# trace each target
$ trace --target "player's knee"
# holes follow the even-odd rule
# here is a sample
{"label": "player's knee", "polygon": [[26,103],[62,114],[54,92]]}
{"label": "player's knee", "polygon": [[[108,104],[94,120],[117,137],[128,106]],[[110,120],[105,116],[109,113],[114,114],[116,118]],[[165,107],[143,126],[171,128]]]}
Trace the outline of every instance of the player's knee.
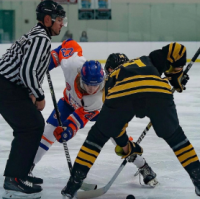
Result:
{"label": "player's knee", "polygon": [[93,125],[90,131],[89,132],[87,137],[86,140],[96,143],[102,147],[103,147],[106,142],[107,142],[110,137],[108,137],[98,129],[97,125]]}
{"label": "player's knee", "polygon": [[120,146],[121,147],[123,147],[127,145],[129,139],[128,138],[127,134],[125,133],[121,136],[116,138],[112,138],[115,140],[116,144]]}
{"label": "player's knee", "polygon": [[175,131],[169,138],[165,138],[165,140],[169,145],[171,148],[172,148],[177,145],[177,144],[185,141],[186,139],[187,141],[187,138],[184,133],[181,127],[179,125],[178,127]]}

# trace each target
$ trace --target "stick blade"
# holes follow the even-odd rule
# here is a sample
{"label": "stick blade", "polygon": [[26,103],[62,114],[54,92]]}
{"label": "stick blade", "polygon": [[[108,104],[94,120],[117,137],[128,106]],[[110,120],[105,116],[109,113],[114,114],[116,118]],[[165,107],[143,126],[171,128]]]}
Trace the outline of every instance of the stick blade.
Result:
{"label": "stick blade", "polygon": [[106,187],[103,187],[95,190],[83,191],[77,192],[76,196],[74,196],[78,199],[86,199],[93,198],[101,196],[107,192],[107,191]]}
{"label": "stick blade", "polygon": [[93,190],[97,189],[97,184],[89,184],[85,182],[84,182],[81,187],[80,189],[84,190],[85,191]]}

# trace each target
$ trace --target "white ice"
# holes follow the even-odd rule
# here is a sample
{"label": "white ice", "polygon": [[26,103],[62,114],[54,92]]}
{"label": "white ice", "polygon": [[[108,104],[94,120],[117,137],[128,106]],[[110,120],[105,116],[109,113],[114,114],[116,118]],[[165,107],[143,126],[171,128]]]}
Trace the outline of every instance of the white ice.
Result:
{"label": "white ice", "polygon": [[[133,177],[137,169],[133,164],[127,164],[110,189],[106,194],[98,198],[105,199],[125,199],[127,195],[131,194],[135,195],[136,199],[194,199],[198,198],[195,194],[194,187],[188,175],[181,165],[168,145],[161,139],[157,137],[152,127],[140,145],[144,148],[144,156],[149,164],[157,174],[157,178],[160,184],[155,188],[149,188],[140,185],[138,177]],[[195,63],[189,72],[190,78],[186,91],[182,94],[176,93],[174,95],[180,123],[187,136],[195,148],[198,155],[200,156],[200,77],[200,64]],[[34,175],[44,179],[42,199],[57,199],[62,198],[60,191],[66,184],[69,177],[69,171],[63,149],[62,144],[55,143],[49,151],[38,164],[33,171]],[[89,173],[87,179],[87,183],[97,183],[98,187],[102,187],[110,180],[122,161],[114,152],[114,146],[111,141],[108,141]],[[4,193],[3,184],[3,173],[10,149],[10,145],[13,138],[11,129],[0,115],[0,196]],[[71,160],[74,161],[79,150],[89,130],[93,124],[91,121],[84,129],[79,131],[77,134],[68,144]],[[128,134],[132,136],[136,141],[148,123],[149,118],[139,119],[134,118],[129,124],[128,130]],[[57,100],[61,97],[65,84],[61,69],[53,69],[51,73]],[[51,97],[46,79],[43,86],[45,91],[46,99],[46,106],[43,112],[44,117],[46,120],[53,108]]]}

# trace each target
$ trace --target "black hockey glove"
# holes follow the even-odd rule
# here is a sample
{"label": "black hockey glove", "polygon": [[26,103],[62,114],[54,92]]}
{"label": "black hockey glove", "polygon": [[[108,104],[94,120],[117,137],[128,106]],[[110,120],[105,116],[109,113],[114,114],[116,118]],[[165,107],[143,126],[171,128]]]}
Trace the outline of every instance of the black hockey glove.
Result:
{"label": "black hockey glove", "polygon": [[123,150],[123,148],[118,145],[115,148],[115,152],[117,155],[122,157],[122,159],[127,158],[128,158],[129,163],[130,162],[133,162],[135,159],[137,154],[138,155],[142,155],[143,151],[142,147],[141,147],[136,143],[129,141],[128,142],[128,147],[129,151],[128,154],[125,154]]}
{"label": "black hockey glove", "polygon": [[[182,91],[186,89],[185,86],[188,80],[189,80],[189,76],[186,74],[184,74],[183,69],[181,69],[177,71],[175,71],[171,66],[170,70],[166,71],[165,74],[168,79],[170,83],[176,90],[176,91],[181,93]],[[183,82],[182,79],[183,75],[184,77]]]}
{"label": "black hockey glove", "polygon": [[190,78],[189,79],[189,75],[183,72],[183,76],[182,83],[181,81],[183,88],[184,86],[184,90],[186,90],[186,87],[185,86]]}

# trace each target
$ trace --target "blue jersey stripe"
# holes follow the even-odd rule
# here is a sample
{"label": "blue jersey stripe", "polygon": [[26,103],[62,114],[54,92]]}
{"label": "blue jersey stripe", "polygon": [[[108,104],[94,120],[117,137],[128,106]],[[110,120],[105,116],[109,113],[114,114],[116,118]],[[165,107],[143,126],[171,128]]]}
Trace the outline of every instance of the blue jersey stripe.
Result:
{"label": "blue jersey stripe", "polygon": [[48,151],[49,149],[49,147],[48,147],[42,143],[40,141],[40,145],[39,146],[45,150]]}

